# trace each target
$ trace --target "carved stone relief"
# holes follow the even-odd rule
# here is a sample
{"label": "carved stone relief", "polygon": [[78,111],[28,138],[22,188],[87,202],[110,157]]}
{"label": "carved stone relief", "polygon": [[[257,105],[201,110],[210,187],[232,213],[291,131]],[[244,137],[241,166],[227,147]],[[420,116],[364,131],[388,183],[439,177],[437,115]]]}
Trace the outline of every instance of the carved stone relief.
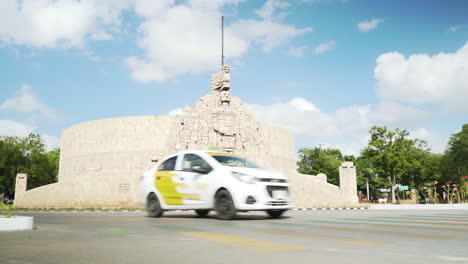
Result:
{"label": "carved stone relief", "polygon": [[182,115],[178,117],[175,126],[176,130],[176,148],[178,151],[191,149],[204,149],[208,146],[213,145],[223,147],[225,151],[234,153],[238,155],[257,160],[261,160],[259,155],[262,153],[262,131],[259,130],[257,122],[252,114],[247,111],[244,105],[239,98],[231,97],[230,92],[230,70],[229,66],[223,66],[220,72],[212,75],[211,82],[211,93],[205,95],[196,102],[193,108],[185,107]]}

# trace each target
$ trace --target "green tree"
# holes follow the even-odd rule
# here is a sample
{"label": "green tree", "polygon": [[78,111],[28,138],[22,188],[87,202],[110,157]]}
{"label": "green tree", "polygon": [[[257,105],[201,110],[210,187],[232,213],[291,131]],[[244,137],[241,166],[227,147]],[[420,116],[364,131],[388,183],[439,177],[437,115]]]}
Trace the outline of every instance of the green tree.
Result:
{"label": "green tree", "polygon": [[316,175],[320,173],[323,173],[327,175],[327,181],[332,184],[339,185],[339,167],[343,161],[343,157],[341,152],[337,149],[327,148],[329,149],[323,149],[319,147],[315,147],[313,148],[301,148],[299,151],[298,172],[305,174]]}
{"label": "green tree", "polygon": [[15,185],[16,174],[25,171],[26,163],[26,158],[23,154],[21,146],[21,139],[17,137],[2,137],[0,140],[0,194],[2,194],[10,199],[14,197],[14,193]]}
{"label": "green tree", "polygon": [[[412,188],[415,188],[420,184],[426,181],[426,177],[425,173],[429,171],[427,167],[431,160],[436,160],[437,156],[432,156],[425,141],[418,139],[409,139],[409,133],[405,130],[396,129],[395,131],[390,130],[385,127],[379,127],[375,126],[370,129],[371,138],[366,148],[361,151],[361,158],[369,160],[372,164],[373,169],[379,176],[382,187],[389,187],[389,183],[385,184],[389,178],[395,183],[399,183],[403,185],[408,185]],[[433,177],[438,176],[434,173]]]}
{"label": "green tree", "polygon": [[451,181],[454,182],[459,182],[459,179],[463,176],[468,176],[468,124],[464,124],[461,131],[457,133],[451,135],[449,140],[448,145],[441,162],[442,180],[445,182]]}
{"label": "green tree", "polygon": [[38,134],[31,134],[26,138],[10,137],[0,137],[0,193],[11,199],[14,197],[15,181],[17,173],[28,173],[28,189],[36,188],[43,185],[52,183],[57,181],[60,154],[60,150],[56,149],[48,152],[45,151],[45,146],[41,138]]}

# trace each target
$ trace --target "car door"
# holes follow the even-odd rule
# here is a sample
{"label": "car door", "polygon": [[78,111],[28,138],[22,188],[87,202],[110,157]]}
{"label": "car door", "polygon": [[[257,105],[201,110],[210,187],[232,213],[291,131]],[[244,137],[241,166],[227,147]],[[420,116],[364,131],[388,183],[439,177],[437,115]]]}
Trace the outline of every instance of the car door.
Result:
{"label": "car door", "polygon": [[164,200],[167,205],[184,205],[182,195],[178,192],[177,188],[179,187],[180,183],[178,172],[175,169],[177,159],[177,155],[168,159],[162,163],[159,167],[156,172],[155,179],[155,184],[156,188],[160,193]]}
{"label": "car door", "polygon": [[183,155],[181,166],[180,176],[184,183],[187,188],[185,192],[190,193],[190,195],[187,200],[187,204],[208,205],[209,198],[209,180],[210,174],[213,170],[212,166],[200,156],[196,154],[188,153]]}

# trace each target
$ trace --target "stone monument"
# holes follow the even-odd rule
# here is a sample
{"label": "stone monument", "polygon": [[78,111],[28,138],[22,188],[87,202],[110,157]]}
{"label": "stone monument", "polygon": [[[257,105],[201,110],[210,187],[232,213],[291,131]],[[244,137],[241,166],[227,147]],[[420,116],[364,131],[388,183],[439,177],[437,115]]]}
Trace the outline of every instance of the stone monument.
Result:
{"label": "stone monument", "polygon": [[280,171],[289,177],[295,207],[336,207],[357,205],[356,171],[352,162],[345,162],[340,168],[340,187],[327,183],[327,176],[323,174],[315,176],[297,173],[292,134],[287,129],[258,121],[246,108],[239,98],[231,96],[231,74],[229,66],[223,65],[218,73],[212,75],[210,93],[203,96],[191,107],[185,107],[181,115],[171,116],[141,116],[114,118],[91,121],[75,125],[62,132],[60,164],[58,182],[30,190],[25,190],[26,175],[18,177],[15,205],[32,207],[37,206],[139,206],[139,188],[143,173],[154,166],[154,161],[176,152],[185,150],[204,149],[212,145],[220,146],[226,151],[251,160],[265,168]]}

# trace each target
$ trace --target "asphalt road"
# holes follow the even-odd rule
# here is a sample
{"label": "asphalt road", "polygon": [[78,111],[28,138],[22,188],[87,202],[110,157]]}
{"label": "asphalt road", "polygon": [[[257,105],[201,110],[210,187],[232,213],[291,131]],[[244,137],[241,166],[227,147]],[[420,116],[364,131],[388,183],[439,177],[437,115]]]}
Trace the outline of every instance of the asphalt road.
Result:
{"label": "asphalt road", "polygon": [[18,215],[29,215],[35,217],[35,230],[0,232],[0,263],[166,263],[170,264],[187,263],[283,263],[287,264],[304,263],[442,263],[468,263],[468,210],[454,211],[408,211],[342,210],[344,211],[290,211],[282,219],[270,219],[262,212],[242,214],[238,219],[230,221],[222,221],[215,219],[212,213],[206,218],[197,218],[192,211],[167,213],[161,218],[147,218],[145,212],[19,212]]}

